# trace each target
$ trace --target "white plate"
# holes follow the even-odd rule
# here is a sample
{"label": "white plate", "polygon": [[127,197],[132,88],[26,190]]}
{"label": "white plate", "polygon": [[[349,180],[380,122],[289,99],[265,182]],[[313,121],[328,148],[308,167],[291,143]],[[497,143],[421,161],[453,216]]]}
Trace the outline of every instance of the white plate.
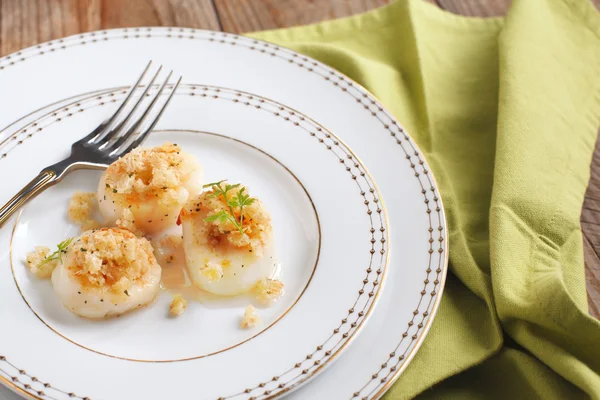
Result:
{"label": "white plate", "polygon": [[[10,388],[35,397],[61,399],[86,397],[93,399],[177,397],[259,399],[287,394],[322,371],[323,375],[292,393],[291,397],[318,399],[378,398],[406,367],[426,335],[441,296],[447,263],[447,238],[442,204],[424,158],[399,124],[364,89],[324,65],[280,47],[234,35],[178,28],[143,28],[89,33],[45,44],[0,59],[0,126],[0,173],[4,187],[0,201],[4,201],[42,167],[65,155],[67,145],[110,113],[111,103],[150,58],[184,74],[184,84],[147,144],[159,143],[167,136],[203,159],[209,172],[211,163],[225,166],[228,179],[245,182],[272,210],[282,264],[282,278],[289,287],[283,300],[273,309],[262,310],[266,330],[250,339],[254,334],[233,329],[244,305],[229,303],[223,308],[194,303],[180,320],[164,320],[167,295],[147,309],[102,326],[85,324],[59,308],[48,287],[30,279],[18,261],[35,243],[51,244],[74,232],[61,213],[69,195],[75,188],[94,187],[95,174],[81,173],[47,192],[26,207],[14,231],[13,252],[9,255],[11,228],[0,229],[0,375]],[[381,284],[388,253],[391,257],[384,290]],[[193,335],[202,323],[204,329],[197,344]],[[150,325],[153,331],[144,338],[139,332]],[[224,178],[213,170],[206,178]]]}
{"label": "white plate", "polygon": [[[16,285],[24,302],[16,298],[1,317],[14,322],[5,332],[10,342],[17,342],[21,331],[35,331],[40,321],[20,317],[28,307],[48,328],[36,334],[36,345],[21,341],[21,352],[52,348],[68,360],[60,371],[60,375],[76,376],[84,365],[92,365],[114,384],[86,390],[90,398],[129,398],[135,394],[144,398],[182,396],[195,390],[195,375],[206,377],[201,394],[207,398],[228,397],[259,385],[267,378],[276,377],[276,388],[264,389],[273,394],[296,385],[315,374],[339,353],[358,331],[373,306],[386,270],[388,233],[384,208],[379,205],[380,196],[365,169],[347,147],[325,129],[299,113],[259,96],[223,88],[183,85],[161,121],[170,130],[158,130],[147,140],[148,147],[168,141],[176,142],[204,164],[206,180],[212,182],[226,178],[233,182],[243,182],[253,194],[262,200],[272,215],[277,257],[281,265],[280,279],[286,284],[285,294],[274,306],[261,310],[262,325],[256,329],[242,331],[238,326],[244,307],[252,300],[246,298],[222,299],[207,298],[191,303],[182,318],[168,319],[167,312],[171,297],[163,294],[153,305],[117,319],[93,322],[79,318],[62,307],[49,282],[35,279],[24,266],[25,254],[35,246],[52,244],[77,234],[77,227],[66,222],[65,209],[71,195],[77,190],[94,191],[97,186],[100,172],[78,172],[32,201],[24,210],[15,225],[11,241],[10,263],[14,280],[5,279],[7,293]],[[7,149],[0,180],[8,182],[7,193],[13,193],[43,164],[50,164],[65,156],[70,144],[97,125],[125,97],[124,90],[115,89],[101,97],[90,95],[60,109],[50,111],[29,126],[39,133]],[[170,386],[143,385],[153,373],[156,380],[170,376],[188,377],[173,390]],[[127,375],[120,373],[122,361],[134,362]],[[29,154],[37,161],[21,166]],[[64,151],[52,152],[44,151],[52,145]],[[93,384],[89,380],[77,393]],[[227,370],[226,376],[213,372]],[[18,177],[12,171],[21,167]],[[84,384],[85,372],[78,384]]]}

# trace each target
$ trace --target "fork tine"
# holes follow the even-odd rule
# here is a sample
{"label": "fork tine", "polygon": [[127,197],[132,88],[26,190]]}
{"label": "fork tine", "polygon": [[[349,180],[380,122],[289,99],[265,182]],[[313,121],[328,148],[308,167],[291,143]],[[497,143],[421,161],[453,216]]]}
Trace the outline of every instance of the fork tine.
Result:
{"label": "fork tine", "polygon": [[129,113],[121,122],[107,133],[101,137],[97,139],[96,143],[105,142],[100,146],[100,150],[101,149],[107,148],[111,141],[112,140],[118,138],[125,124],[129,121],[143,101],[147,93],[148,93],[162,69],[161,65],[151,80],[146,87],[144,91],[135,104]]}
{"label": "fork tine", "polygon": [[172,90],[167,99],[150,125],[146,130],[138,135],[135,139],[123,152],[127,152],[137,147],[141,144],[156,125],[174,94],[180,83],[182,79],[181,76],[174,86]]}
{"label": "fork tine", "polygon": [[152,63],[150,60],[146,67],[133,86],[132,86],[127,95],[120,105],[115,113],[104,121],[95,129],[89,134],[79,141],[83,143],[91,141],[104,131],[107,127],[114,123],[129,101],[142,80],[145,76],[149,69]]}
{"label": "fork tine", "polygon": [[144,112],[132,125],[111,147],[112,150],[110,154],[112,156],[119,153],[119,149],[126,141],[130,139],[138,128],[150,114],[150,112],[158,100],[160,96],[164,90],[173,72],[174,71],[170,71],[167,77],[164,81],[148,106]]}

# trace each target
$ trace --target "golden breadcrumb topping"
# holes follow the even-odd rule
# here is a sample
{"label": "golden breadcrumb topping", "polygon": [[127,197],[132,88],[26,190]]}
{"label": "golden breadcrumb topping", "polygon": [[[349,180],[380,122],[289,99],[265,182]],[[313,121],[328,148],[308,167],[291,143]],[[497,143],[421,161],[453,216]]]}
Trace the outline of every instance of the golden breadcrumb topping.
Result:
{"label": "golden breadcrumb topping", "polygon": [[58,259],[50,261],[44,263],[44,261],[50,252],[49,248],[45,246],[36,246],[33,252],[27,252],[26,259],[26,263],[29,268],[38,278],[45,279],[51,276],[53,271],[58,264],[59,260]]}
{"label": "golden breadcrumb topping", "polygon": [[255,307],[252,305],[248,305],[245,309],[244,315],[240,323],[240,327],[244,329],[252,328],[260,323],[260,318]]}
{"label": "golden breadcrumb topping", "polygon": [[121,213],[121,218],[116,220],[116,226],[122,229],[124,229],[132,233],[137,236],[142,236],[143,232],[137,228],[135,224],[135,220],[132,212],[128,208],[124,208]]}
{"label": "golden breadcrumb topping", "polygon": [[180,295],[182,294],[175,294],[169,308],[169,311],[170,315],[175,316],[181,315],[185,310],[187,306],[187,301]]}
{"label": "golden breadcrumb topping", "polygon": [[[243,208],[243,219],[241,223],[243,234],[231,219],[215,219],[209,222],[203,219],[224,212],[231,214],[239,221],[241,220],[239,207],[230,208],[222,194],[215,196],[215,190],[211,189],[202,193],[194,199],[190,200],[184,207],[179,218],[197,217],[201,223],[196,224],[194,233],[200,242],[207,242],[214,247],[226,244],[255,253],[258,257],[262,255],[271,231],[271,219],[263,204],[257,200]],[[248,190],[241,185],[227,192],[229,200],[234,198],[240,190]],[[221,187],[225,188],[225,183],[221,183]]]}
{"label": "golden breadcrumb topping", "polygon": [[220,280],[223,276],[223,269],[221,265],[212,262],[208,262],[200,271],[203,276],[210,282],[215,282]]}
{"label": "golden breadcrumb topping", "polygon": [[79,279],[83,287],[98,288],[105,287],[114,292],[128,295],[127,290],[135,283],[143,281],[151,266],[157,265],[151,244],[144,238],[137,237],[132,233],[126,230],[115,228],[104,228],[83,234],[69,246],[66,257],[72,262],[65,263],[72,274]]}
{"label": "golden breadcrumb topping", "polygon": [[70,219],[74,222],[78,223],[82,223],[86,221],[91,219],[91,215],[97,202],[95,193],[80,192],[76,192],[72,197],[69,203],[68,210],[68,214]]}
{"label": "golden breadcrumb topping", "polygon": [[262,303],[267,305],[272,303],[283,295],[284,289],[284,284],[280,280],[272,279],[261,279],[254,287],[254,292],[257,299]]}
{"label": "golden breadcrumb topping", "polygon": [[193,168],[180,153],[182,149],[176,144],[166,143],[160,146],[149,149],[137,148],[111,164],[107,169],[105,183],[107,192],[114,197],[120,198],[127,203],[138,203],[150,198],[157,199],[160,204],[166,204],[181,203],[185,201],[187,194],[180,189],[193,172]]}

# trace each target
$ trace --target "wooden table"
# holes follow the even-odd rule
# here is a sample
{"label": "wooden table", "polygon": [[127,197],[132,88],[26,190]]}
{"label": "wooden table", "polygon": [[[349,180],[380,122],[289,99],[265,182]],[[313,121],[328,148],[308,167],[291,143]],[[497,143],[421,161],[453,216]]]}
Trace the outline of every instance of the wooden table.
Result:
{"label": "wooden table", "polygon": [[[0,56],[5,55],[35,44],[78,33],[109,28],[144,26],[179,26],[240,33],[312,23],[327,19],[342,17],[366,11],[387,3],[391,0],[41,0],[0,0]],[[581,225],[583,233],[589,313],[600,319],[600,142],[598,142],[591,167],[591,176],[581,214]],[[509,7],[511,0],[426,0],[454,13],[471,16],[502,16]],[[590,0],[599,7],[600,0]]]}

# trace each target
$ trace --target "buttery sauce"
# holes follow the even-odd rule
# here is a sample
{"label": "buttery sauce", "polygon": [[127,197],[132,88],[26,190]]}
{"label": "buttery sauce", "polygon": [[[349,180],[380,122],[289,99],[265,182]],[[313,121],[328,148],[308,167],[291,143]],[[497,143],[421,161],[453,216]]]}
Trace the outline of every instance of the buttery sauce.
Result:
{"label": "buttery sauce", "polygon": [[[155,250],[155,256],[162,269],[161,289],[173,295],[177,293],[181,294],[187,301],[193,300],[199,302],[204,306],[211,308],[235,308],[244,307],[254,302],[254,297],[249,293],[232,296],[221,296],[210,293],[194,285],[188,274],[183,246],[180,240],[175,246],[158,238],[152,240],[151,243]],[[276,273],[278,276],[279,267]]]}

